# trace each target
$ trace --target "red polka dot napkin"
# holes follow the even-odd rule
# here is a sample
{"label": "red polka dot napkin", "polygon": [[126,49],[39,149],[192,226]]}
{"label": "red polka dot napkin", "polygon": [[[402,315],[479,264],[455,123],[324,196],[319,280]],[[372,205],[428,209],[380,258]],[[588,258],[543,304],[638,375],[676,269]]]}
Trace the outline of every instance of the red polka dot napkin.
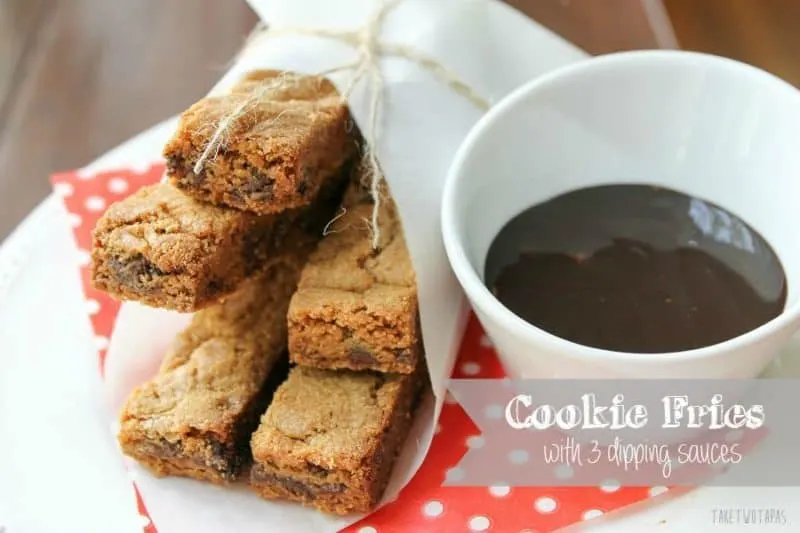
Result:
{"label": "red polka dot napkin", "polygon": [[[447,401],[444,406],[428,456],[416,475],[395,500],[346,530],[350,533],[431,532],[549,532],[578,522],[592,519],[612,511],[666,492],[666,487],[622,487],[612,484],[595,487],[511,487],[501,486],[466,488],[441,486],[446,476],[458,475],[455,466],[469,447],[479,447],[483,442],[476,428],[458,404]],[[82,172],[61,173],[52,177],[54,191],[64,200],[82,260],[81,274],[86,300],[86,310],[91,319],[97,342],[99,371],[102,375],[108,342],[120,304],[91,287],[88,268],[92,229],[107,206],[145,185],[157,182],[163,174],[163,165],[156,164],[142,171],[123,170],[93,174]],[[463,340],[453,378],[503,378],[504,373],[492,347],[476,319],[472,316]],[[144,533],[156,533],[158,525],[150,521],[143,499],[136,493]]]}

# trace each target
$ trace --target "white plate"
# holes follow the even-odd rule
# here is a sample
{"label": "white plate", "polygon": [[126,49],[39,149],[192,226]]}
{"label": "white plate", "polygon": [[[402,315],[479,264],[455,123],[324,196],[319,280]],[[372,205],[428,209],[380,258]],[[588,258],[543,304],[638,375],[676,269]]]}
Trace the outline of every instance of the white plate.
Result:
{"label": "white plate", "polygon": [[[83,298],[74,243],[64,209],[59,199],[52,195],[36,208],[0,248],[0,524],[9,533],[81,533],[142,532],[142,522],[137,510],[134,493],[109,428],[110,416],[103,405],[94,340]],[[176,124],[172,120],[155,127],[114,149],[89,167],[90,171],[117,168],[158,160],[160,150]]]}
{"label": "white plate", "polygon": [[[51,196],[32,213],[0,248],[0,406],[0,526],[6,526],[6,533],[82,533],[141,532],[142,520],[137,512],[134,494],[109,428],[111,417],[103,405],[93,336],[84,306],[73,242],[65,212],[59,199]],[[695,490],[660,505],[640,505],[585,528],[600,532],[690,532],[712,527],[712,509],[733,508],[784,508],[795,527],[800,527],[800,488],[706,488]],[[155,161],[175,122],[167,121],[120,146],[91,165],[89,170],[112,169]],[[800,377],[800,342],[796,342],[780,368],[773,368],[773,373]],[[754,531],[753,526],[726,526],[727,532]]]}
{"label": "white plate", "polygon": [[[134,494],[109,428],[111,418],[102,401],[94,341],[82,294],[74,246],[66,214],[58,198],[50,197],[37,207],[0,248],[0,532],[4,525],[6,533],[142,533],[142,520],[137,511]],[[643,504],[591,523],[591,531],[615,533],[693,532],[712,528],[712,509],[785,509],[790,522],[785,531],[800,531],[800,488],[702,488],[658,505]],[[174,127],[172,119],[134,138],[99,159],[87,169],[93,171],[140,165],[157,160],[161,147]],[[783,364],[772,372],[786,376],[800,376],[800,342],[796,340]],[[751,525],[725,526],[726,533],[759,531]]]}

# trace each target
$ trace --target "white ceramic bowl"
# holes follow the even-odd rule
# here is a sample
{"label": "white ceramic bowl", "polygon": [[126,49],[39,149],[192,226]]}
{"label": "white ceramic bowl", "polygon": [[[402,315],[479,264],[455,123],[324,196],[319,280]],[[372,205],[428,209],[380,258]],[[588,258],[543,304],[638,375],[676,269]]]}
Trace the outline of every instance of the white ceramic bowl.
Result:
{"label": "white ceramic bowl", "polygon": [[[452,267],[510,375],[525,378],[747,378],[757,376],[788,341],[800,323],[800,91],[770,74],[739,62],[702,54],[670,51],[644,51],[601,56],[551,72],[528,83],[501,101],[474,127],[457,154],[446,183],[441,217],[444,241]],[[785,312],[767,324],[731,340],[695,350],[665,354],[620,353],[577,345],[530,325],[502,305],[485,287],[482,276],[489,245],[504,224],[524,209],[570,190],[601,184],[632,182],[659,185],[716,203],[741,217],[771,244],[783,264],[789,284]]]}

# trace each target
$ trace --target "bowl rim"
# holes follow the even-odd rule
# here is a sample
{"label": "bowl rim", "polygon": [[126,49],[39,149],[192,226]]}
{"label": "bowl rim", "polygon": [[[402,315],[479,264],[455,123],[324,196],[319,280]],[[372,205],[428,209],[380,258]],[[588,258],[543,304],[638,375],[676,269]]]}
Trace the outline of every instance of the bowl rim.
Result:
{"label": "bowl rim", "polygon": [[778,316],[752,330],[731,339],[707,346],[681,351],[650,353],[622,352],[587,346],[559,337],[529,323],[504,306],[487,288],[469,260],[464,246],[456,203],[459,185],[465,172],[466,162],[475,146],[481,142],[489,128],[532,96],[550,87],[568,82],[576,77],[611,68],[636,68],[643,64],[703,65],[710,68],[731,70],[781,90],[790,89],[800,99],[800,90],[775,75],[754,66],[728,58],[704,53],[675,50],[639,50],[613,53],[589,58],[554,69],[525,83],[500,100],[474,124],[454,156],[445,181],[441,209],[441,230],[446,253],[456,277],[476,310],[492,316],[497,322],[527,343],[539,345],[551,352],[564,353],[597,361],[633,362],[637,363],[696,360],[744,349],[793,325],[800,326],[800,298],[792,306],[786,306]]}

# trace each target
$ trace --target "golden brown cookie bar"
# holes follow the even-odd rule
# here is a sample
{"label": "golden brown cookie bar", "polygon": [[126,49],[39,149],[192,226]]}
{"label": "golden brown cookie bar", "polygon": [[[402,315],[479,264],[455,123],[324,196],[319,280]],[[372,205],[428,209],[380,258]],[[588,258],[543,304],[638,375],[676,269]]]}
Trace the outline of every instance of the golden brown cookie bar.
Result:
{"label": "golden brown cookie bar", "polygon": [[302,253],[275,262],[263,275],[246,283],[241,290],[221,304],[196,313],[189,327],[178,335],[155,377],[132,392],[122,412],[119,439],[122,450],[159,476],[175,475],[222,483],[233,481],[250,461],[249,440],[276,387],[285,376],[288,365],[285,351],[286,335],[285,314],[301,268]]}
{"label": "golden brown cookie bar", "polygon": [[[334,85],[324,78],[277,71],[256,71],[245,77],[229,94],[204,98],[182,114],[177,131],[164,149],[170,182],[190,196],[204,201],[261,214],[274,213],[307,205],[314,197],[324,181],[338,170],[355,151],[355,141],[348,131],[349,113]],[[239,108],[242,115],[230,121],[218,143],[213,145],[199,169],[194,168],[210,143],[216,143],[214,136],[219,124]]]}
{"label": "golden brown cookie bar", "polygon": [[253,459],[250,481],[252,489],[264,498],[293,500],[332,514],[345,514],[370,511],[378,503],[388,482],[395,459],[404,442],[411,424],[413,411],[424,382],[424,365],[420,365],[420,371],[413,375],[383,374],[367,372],[333,371],[296,367],[291,370],[288,379],[278,389],[271,404],[251,440]]}
{"label": "golden brown cookie bar", "polygon": [[399,218],[390,199],[384,201],[380,212],[381,246],[378,252],[372,249],[370,229],[366,222],[371,216],[373,205],[368,194],[355,183],[348,188],[343,205],[344,213],[331,227],[331,232],[321,240],[304,269],[298,289],[291,302],[289,313],[289,349],[291,361],[304,366],[332,369],[370,370],[408,374],[413,372],[422,354],[415,277]]}
{"label": "golden brown cookie bar", "polygon": [[196,201],[169,185],[163,183],[145,187],[122,201],[111,206],[95,227],[92,255],[92,277],[94,286],[121,300],[135,300],[151,306],[186,312],[202,309],[233,293],[244,280],[258,273],[270,259],[279,255],[289,228],[304,227],[310,235],[319,236],[341,200],[341,191],[351,172],[348,164],[334,177],[328,180],[310,206],[276,215],[257,215]]}

